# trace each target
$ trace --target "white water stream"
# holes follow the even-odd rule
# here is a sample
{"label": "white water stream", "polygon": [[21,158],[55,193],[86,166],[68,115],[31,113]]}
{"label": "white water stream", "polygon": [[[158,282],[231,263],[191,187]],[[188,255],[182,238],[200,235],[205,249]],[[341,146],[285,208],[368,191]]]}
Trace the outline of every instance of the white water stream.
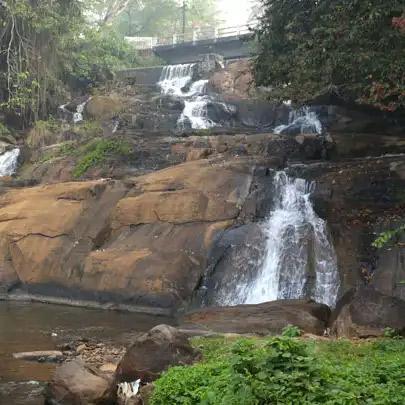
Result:
{"label": "white water stream", "polygon": [[264,258],[258,272],[252,281],[238,285],[233,293],[220,299],[222,305],[254,304],[281,299],[288,299],[311,298],[318,302],[325,303],[331,307],[335,306],[340,283],[336,257],[333,247],[329,239],[326,222],[317,216],[310,201],[310,195],[314,188],[314,183],[309,183],[302,179],[289,178],[285,172],[277,172],[274,179],[275,206],[267,220],[263,225],[266,238],[266,245]]}
{"label": "white water stream", "polygon": [[[172,65],[164,67],[160,80],[158,84],[160,86],[162,94],[170,95],[180,97],[184,100],[185,105],[182,113],[178,120],[177,124],[179,128],[184,128],[189,122],[192,129],[209,129],[217,124],[208,118],[208,113],[207,106],[211,100],[210,96],[206,92],[208,80],[199,80],[192,83],[196,64],[183,64],[181,65]],[[185,90],[189,85],[189,91]]]}
{"label": "white water stream", "polygon": [[15,148],[0,155],[0,177],[5,176],[10,176],[16,172],[18,162],[18,158],[20,154],[20,149],[16,148]]}
{"label": "white water stream", "polygon": [[317,115],[314,111],[311,111],[309,107],[304,107],[298,110],[292,110],[289,114],[289,120],[288,124],[284,125],[280,125],[275,128],[273,133],[280,134],[292,128],[300,128],[300,134],[322,134],[322,124],[319,119]]}

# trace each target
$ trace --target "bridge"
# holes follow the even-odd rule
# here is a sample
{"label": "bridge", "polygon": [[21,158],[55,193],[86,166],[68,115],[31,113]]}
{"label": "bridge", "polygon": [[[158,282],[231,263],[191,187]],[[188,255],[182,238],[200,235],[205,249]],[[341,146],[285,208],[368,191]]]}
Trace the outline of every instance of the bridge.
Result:
{"label": "bridge", "polygon": [[126,38],[141,52],[149,53],[152,52],[169,64],[192,63],[199,61],[202,55],[207,54],[219,54],[226,60],[243,58],[252,56],[254,53],[253,38],[253,29],[257,24],[254,22],[248,25],[220,28],[197,29],[179,34],[175,34],[169,37],[154,38],[150,37],[140,37]]}

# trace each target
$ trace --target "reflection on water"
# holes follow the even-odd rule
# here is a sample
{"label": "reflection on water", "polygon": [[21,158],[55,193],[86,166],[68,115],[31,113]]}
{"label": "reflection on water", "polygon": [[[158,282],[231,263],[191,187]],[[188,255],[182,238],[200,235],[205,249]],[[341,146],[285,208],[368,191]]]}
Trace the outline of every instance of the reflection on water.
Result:
{"label": "reflection on water", "polygon": [[50,364],[13,360],[12,353],[16,352],[42,350],[54,350],[60,343],[80,338],[90,338],[106,342],[116,342],[123,343],[123,335],[148,330],[159,323],[171,323],[171,320],[159,317],[129,313],[87,309],[55,305],[32,303],[0,302],[0,404],[22,404],[35,405],[44,403],[40,394],[45,384],[50,378],[55,366]]}

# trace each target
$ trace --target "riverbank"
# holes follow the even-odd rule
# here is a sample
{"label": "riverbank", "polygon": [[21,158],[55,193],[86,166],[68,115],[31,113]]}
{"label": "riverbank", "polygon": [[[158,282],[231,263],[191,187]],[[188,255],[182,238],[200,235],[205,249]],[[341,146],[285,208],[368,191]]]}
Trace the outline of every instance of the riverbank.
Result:
{"label": "riverbank", "polygon": [[[129,344],[137,334],[143,332],[160,323],[172,323],[171,318],[138,314],[119,311],[107,311],[95,309],[76,308],[68,306],[14,301],[0,301],[0,404],[35,405],[43,404],[43,390],[53,374],[57,363],[43,363],[19,360],[13,358],[13,353],[44,350],[62,350],[66,359],[71,359],[80,355],[88,362],[98,367],[113,360],[107,358],[111,353],[118,350],[118,357],[122,356],[121,350]],[[77,353],[79,346],[84,344],[81,348]]]}

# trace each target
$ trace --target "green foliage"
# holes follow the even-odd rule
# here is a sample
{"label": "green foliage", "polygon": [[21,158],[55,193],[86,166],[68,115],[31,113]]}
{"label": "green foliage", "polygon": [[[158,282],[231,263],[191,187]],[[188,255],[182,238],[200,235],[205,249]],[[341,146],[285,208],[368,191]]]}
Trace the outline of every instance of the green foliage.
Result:
{"label": "green foliage", "polygon": [[65,44],[73,42],[83,23],[80,10],[81,4],[80,0],[39,0],[34,2],[27,0],[10,0],[0,5],[0,26],[1,30],[0,53],[0,107],[4,110],[13,112],[19,116],[23,124],[27,124],[33,120],[46,117],[51,103],[51,94],[53,98],[61,92],[61,68],[69,57],[64,52]]}
{"label": "green foliage", "polygon": [[9,135],[10,133],[9,129],[3,124],[0,121],[0,136],[5,135]]}
{"label": "green foliage", "polygon": [[78,178],[85,174],[90,168],[101,165],[104,162],[110,157],[121,155],[125,156],[131,154],[131,149],[130,145],[122,141],[113,139],[95,139],[85,146],[82,150],[83,156],[79,160],[73,172],[74,177]]}
{"label": "green foliage", "polygon": [[399,339],[403,338],[402,337],[401,334],[399,330],[388,327],[384,329],[384,336],[388,338]]}
{"label": "green foliage", "polygon": [[55,132],[59,130],[60,130],[60,122],[55,119],[51,116],[48,120],[37,120],[34,125],[34,129],[37,131],[42,132],[48,131],[51,132]]}
{"label": "green foliage", "polygon": [[182,404],[231,405],[304,404],[308,405],[325,404],[401,404],[405,394],[403,371],[405,364],[405,342],[401,340],[381,340],[375,343],[353,343],[345,340],[321,342],[303,341],[282,336],[269,339],[241,339],[234,341],[223,339],[199,339],[192,342],[203,351],[204,358],[203,362],[187,367],[175,367],[168,370],[155,383],[155,389],[151,401],[152,405]]}
{"label": "green foliage", "polygon": [[103,130],[99,121],[89,121],[87,120],[82,122],[78,125],[75,125],[74,130],[77,134],[78,134],[84,139],[95,138],[100,136],[103,134]]}
{"label": "green foliage", "polygon": [[386,231],[382,233],[376,238],[372,244],[372,246],[377,248],[381,248],[388,244],[390,241],[399,236],[404,232],[405,232],[405,224],[393,230]]}
{"label": "green foliage", "polygon": [[127,42],[115,32],[111,29],[107,27],[100,29],[89,28],[83,29],[81,34],[67,50],[70,56],[65,65],[65,75],[72,86],[79,87],[85,87],[97,85],[113,78],[113,74],[115,70],[137,65],[137,61],[135,52]]}
{"label": "green foliage", "polygon": [[290,99],[295,102],[304,103],[320,94],[333,93],[346,100],[373,105],[381,109],[390,111],[405,107],[405,77],[402,70],[405,65],[405,34],[395,22],[404,12],[404,0],[371,0],[367,1],[347,0],[262,0],[264,11],[257,33],[259,55],[255,63],[256,81],[258,85],[272,86],[271,96],[278,100]]}
{"label": "green foliage", "polygon": [[294,338],[292,337],[299,337],[301,334],[301,330],[297,327],[292,325],[288,325],[282,329],[282,336]]}

